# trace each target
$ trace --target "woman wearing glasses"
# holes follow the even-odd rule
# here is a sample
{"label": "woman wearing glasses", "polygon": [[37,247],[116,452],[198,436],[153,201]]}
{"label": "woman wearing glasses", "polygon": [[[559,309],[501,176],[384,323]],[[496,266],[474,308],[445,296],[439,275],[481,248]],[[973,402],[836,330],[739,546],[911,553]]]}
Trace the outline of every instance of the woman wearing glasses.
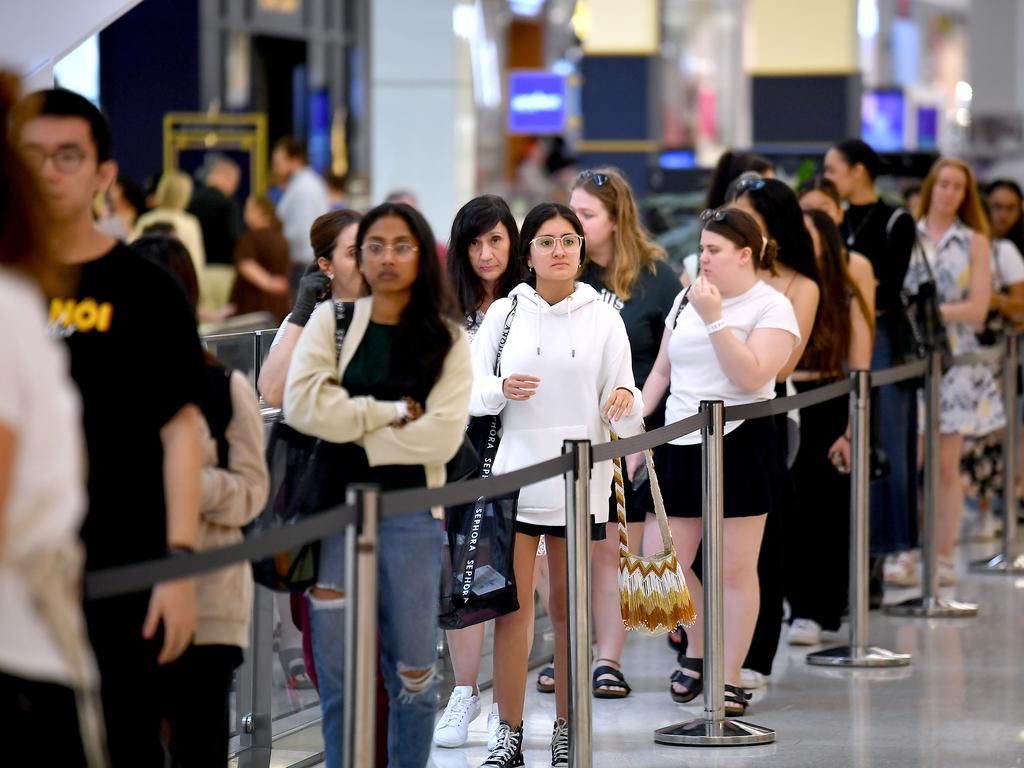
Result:
{"label": "woman wearing glasses", "polygon": [[[348,452],[341,466],[347,482],[373,482],[385,491],[444,484],[446,463],[457,451],[463,438],[472,377],[468,344],[444,281],[431,229],[421,215],[405,204],[385,204],[371,210],[360,223],[356,239],[359,266],[372,294],[355,302],[351,323],[336,360],[334,306],[327,301],[313,313],[296,346],[286,385],[284,407],[289,424],[307,434],[342,445]],[[389,761],[394,765],[425,766],[428,762],[436,708],[437,601],[442,540],[440,519],[428,512],[380,520],[379,598],[381,667],[389,697]],[[321,542],[318,582],[309,595],[313,648],[319,682],[327,767],[340,767],[343,753],[345,627],[344,538],[336,535]]]}
{"label": "woman wearing glasses", "polygon": [[[475,416],[502,414],[503,433],[493,468],[498,475],[560,455],[564,439],[609,440],[609,426],[626,436],[639,430],[641,399],[634,385],[628,336],[620,316],[589,285],[575,283],[585,255],[582,224],[570,208],[548,202],[532,209],[521,229],[521,251],[530,270],[530,279],[490,306],[472,347],[474,380],[470,411]],[[525,487],[520,492],[516,524],[515,571],[520,609],[495,621],[495,690],[501,719],[497,742],[483,766],[522,766],[523,713],[533,598],[533,573],[539,537],[545,535],[550,571],[549,611],[555,635],[556,683],[556,717],[552,741],[552,765],[568,764],[568,678],[562,665],[567,656],[566,609],[566,511],[563,479],[557,477]],[[604,538],[612,471],[610,464],[595,465],[591,485],[592,539]],[[509,328],[502,352],[499,376],[493,373],[498,347],[507,324]]]}
{"label": "woman wearing glasses", "polygon": [[[671,423],[696,413],[702,400],[722,400],[728,406],[774,399],[776,377],[802,339],[792,304],[759,277],[763,271],[772,272],[775,259],[775,241],[764,238],[755,219],[737,209],[706,210],[700,241],[701,275],[687,292],[680,293],[667,316],[660,352],[644,388],[644,403],[657,403],[668,390],[666,421]],[[741,668],[752,639],[759,602],[757,561],[766,520],[777,494],[779,440],[774,421],[769,418],[727,423],[725,430],[724,475],[729,491],[724,497],[724,540],[725,704],[727,716],[743,715],[749,699],[741,684]],[[679,561],[691,565],[701,538],[701,450],[699,433],[691,433],[656,449],[655,456]],[[703,618],[699,613],[696,625],[687,629],[688,649],[678,657],[679,668],[671,675],[670,690],[674,702],[687,703],[703,692]],[[690,569],[686,575],[696,605],[701,605],[700,583]]]}
{"label": "woman wearing glasses", "polygon": [[[641,228],[634,198],[628,183],[618,170],[611,168],[599,168],[581,173],[572,187],[570,206],[582,222],[587,244],[582,280],[594,288],[602,300],[619,312],[625,326],[631,349],[633,374],[637,388],[642,388],[657,356],[666,316],[681,286],[678,278],[666,261],[663,249],[651,240]],[[593,604],[597,645],[596,667],[592,682],[594,695],[599,698],[623,698],[631,691],[621,671],[619,662],[626,636],[621,617],[618,583],[618,539],[614,495],[610,499],[607,537],[593,546],[594,566]],[[635,478],[629,476],[624,484],[626,514],[631,542],[641,542],[646,516],[654,512],[649,483],[646,479],[634,488]],[[664,405],[660,402],[647,421],[648,430],[664,424]]]}
{"label": "woman wearing glasses", "polygon": [[[519,246],[518,227],[506,202],[498,196],[484,195],[473,199],[461,208],[454,218],[448,246],[447,267],[448,278],[454,289],[463,325],[471,341],[482,324],[486,312],[493,302],[508,295],[526,274]],[[482,623],[462,629],[447,631],[447,641],[455,678],[455,687],[434,732],[434,744],[448,748],[460,747],[466,742],[470,723],[478,716],[480,707],[477,684],[486,624]],[[488,718],[489,738],[497,731],[497,714],[492,711]]]}

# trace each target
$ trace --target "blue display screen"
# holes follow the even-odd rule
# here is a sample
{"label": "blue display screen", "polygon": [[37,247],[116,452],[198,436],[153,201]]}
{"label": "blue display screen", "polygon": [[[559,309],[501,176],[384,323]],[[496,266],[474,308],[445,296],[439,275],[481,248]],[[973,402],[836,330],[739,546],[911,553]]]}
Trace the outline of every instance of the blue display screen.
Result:
{"label": "blue display screen", "polygon": [[937,148],[938,144],[938,126],[939,120],[938,109],[934,107],[919,107],[917,110],[917,150],[933,150]]}
{"label": "blue display screen", "polygon": [[898,151],[904,149],[904,109],[905,99],[902,91],[893,89],[866,91],[862,97],[861,128],[861,138],[877,151]]}
{"label": "blue display screen", "polygon": [[567,84],[564,76],[548,72],[530,71],[528,72],[512,72],[509,77],[508,130],[510,134],[559,134],[564,132],[566,126],[567,110]]}

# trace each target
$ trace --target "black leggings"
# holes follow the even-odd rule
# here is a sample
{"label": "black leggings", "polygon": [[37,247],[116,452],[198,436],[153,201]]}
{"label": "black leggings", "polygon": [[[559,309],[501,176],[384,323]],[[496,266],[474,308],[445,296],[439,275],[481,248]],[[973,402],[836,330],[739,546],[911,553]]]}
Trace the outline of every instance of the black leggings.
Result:
{"label": "black leggings", "polygon": [[171,733],[169,746],[174,768],[224,768],[227,762],[227,752],[230,729],[229,698],[234,671],[243,659],[240,647],[227,645],[193,645],[177,660],[163,669],[163,686],[166,692],[164,715],[170,726]]}
{"label": "black leggings", "polygon": [[36,765],[45,752],[45,763],[63,768],[77,768],[86,766],[86,758],[82,747],[74,692],[69,688],[58,684],[29,680],[0,672],[0,720],[7,736],[4,747],[4,763],[12,765]]}

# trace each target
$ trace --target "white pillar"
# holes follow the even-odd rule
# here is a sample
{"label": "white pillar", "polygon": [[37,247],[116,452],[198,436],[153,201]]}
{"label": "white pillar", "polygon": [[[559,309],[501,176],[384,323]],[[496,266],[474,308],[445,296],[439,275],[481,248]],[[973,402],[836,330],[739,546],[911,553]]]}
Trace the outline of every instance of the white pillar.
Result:
{"label": "white pillar", "polygon": [[979,115],[1012,114],[1024,112],[1024,46],[1019,45],[1024,31],[1024,0],[985,0],[972,3],[967,17],[970,38],[968,76],[973,89],[972,112]]}
{"label": "white pillar", "polygon": [[374,0],[370,5],[369,87],[371,152],[370,180],[373,204],[379,203],[388,192],[400,188],[414,192],[439,241],[446,241],[455,212],[473,193],[476,149],[472,82],[466,43],[454,33],[453,20],[454,0]]}

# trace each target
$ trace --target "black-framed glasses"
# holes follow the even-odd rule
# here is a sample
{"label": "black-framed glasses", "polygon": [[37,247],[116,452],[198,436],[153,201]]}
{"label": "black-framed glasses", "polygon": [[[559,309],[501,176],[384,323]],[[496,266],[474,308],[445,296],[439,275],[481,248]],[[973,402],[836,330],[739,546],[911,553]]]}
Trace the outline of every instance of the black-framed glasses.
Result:
{"label": "black-framed glasses", "polygon": [[539,255],[547,256],[554,252],[558,243],[561,243],[563,250],[567,253],[576,253],[580,251],[584,240],[584,237],[574,234],[569,234],[557,238],[552,236],[540,236],[530,241],[530,245],[534,247]]}
{"label": "black-framed glasses", "polygon": [[766,185],[767,181],[763,178],[757,177],[758,178],[749,177],[740,179],[736,186],[735,191],[737,196],[749,190],[762,190]]}
{"label": "black-framed glasses", "polygon": [[52,160],[55,168],[59,173],[67,175],[75,173],[79,170],[87,155],[83,149],[77,146],[70,146],[60,147],[56,151],[48,153],[35,146],[22,146],[22,154],[27,164],[41,170],[45,164],[47,160]]}
{"label": "black-framed glasses", "polygon": [[699,215],[701,222],[705,224],[712,221],[717,222],[721,222],[725,220],[727,216],[727,209],[723,207],[724,208],[711,208],[703,210]]}
{"label": "black-framed glasses", "polygon": [[587,169],[580,173],[577,180],[580,183],[584,183],[590,181],[598,188],[602,187],[609,182],[609,176],[602,173],[596,173],[589,169]]}

